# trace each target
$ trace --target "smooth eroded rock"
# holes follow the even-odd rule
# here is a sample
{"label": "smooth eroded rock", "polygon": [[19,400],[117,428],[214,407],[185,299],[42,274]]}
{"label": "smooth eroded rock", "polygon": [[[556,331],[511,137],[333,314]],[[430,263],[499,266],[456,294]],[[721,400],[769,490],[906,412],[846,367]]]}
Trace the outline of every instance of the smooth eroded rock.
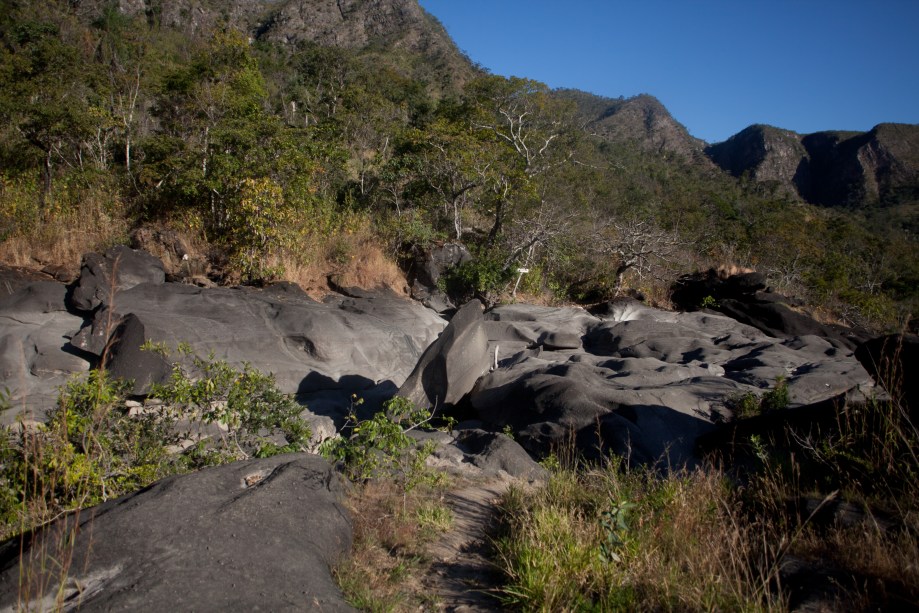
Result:
{"label": "smooth eroded rock", "polygon": [[[249,460],[163,480],[139,492],[72,514],[25,536],[0,544],[0,608],[24,606],[29,609],[51,608],[61,582],[58,563],[69,562],[62,590],[65,606],[83,611],[303,611],[307,610],[350,611],[328,570],[351,548],[351,524],[342,503],[343,483],[328,463],[316,455],[290,454],[266,459]],[[65,543],[74,534],[73,547]]]}

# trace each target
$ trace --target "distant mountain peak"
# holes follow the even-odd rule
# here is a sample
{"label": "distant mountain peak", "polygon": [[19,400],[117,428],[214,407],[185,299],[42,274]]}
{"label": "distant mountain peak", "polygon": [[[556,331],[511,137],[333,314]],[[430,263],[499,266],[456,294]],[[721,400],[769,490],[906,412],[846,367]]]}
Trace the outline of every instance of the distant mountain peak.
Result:
{"label": "distant mountain peak", "polygon": [[858,203],[894,204],[919,201],[919,125],[899,124],[880,124],[868,132],[828,131],[802,135],[793,131],[761,124],[753,124],[723,142],[708,146],[705,151],[716,164],[736,177],[745,176],[759,182],[771,182],[789,195],[812,203],[833,206],[842,206]]}
{"label": "distant mountain peak", "polygon": [[643,150],[666,154],[674,154],[690,159],[707,161],[702,154],[704,142],[691,136],[683,125],[676,121],[662,103],[654,96],[644,93],[628,98],[608,98],[572,89],[557,90],[558,95],[575,101],[586,128],[590,133],[604,140],[615,142],[629,141],[638,144]]}

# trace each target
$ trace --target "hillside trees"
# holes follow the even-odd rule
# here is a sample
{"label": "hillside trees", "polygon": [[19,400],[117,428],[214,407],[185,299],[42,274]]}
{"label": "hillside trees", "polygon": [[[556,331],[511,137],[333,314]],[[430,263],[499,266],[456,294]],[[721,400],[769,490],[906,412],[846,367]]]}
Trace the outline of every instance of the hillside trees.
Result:
{"label": "hillside trees", "polygon": [[93,76],[81,61],[76,49],[62,41],[59,28],[51,22],[32,20],[9,25],[2,32],[2,51],[0,81],[0,116],[11,132],[11,138],[5,139],[4,166],[21,170],[32,166],[41,167],[41,205],[45,205],[51,195],[56,165],[60,164],[74,168],[82,168],[85,145],[91,138],[95,116],[92,112],[90,84]]}
{"label": "hillside trees", "polygon": [[237,265],[247,277],[256,278],[263,272],[260,262],[279,244],[281,231],[290,207],[306,205],[316,194],[309,181],[319,167],[311,152],[311,143],[302,131],[286,126],[267,109],[267,89],[255,59],[241,33],[218,33],[188,66],[181,66],[166,77],[153,111],[161,128],[144,143],[147,159],[142,176],[156,203],[193,212],[203,223],[203,230],[211,237],[225,242]]}

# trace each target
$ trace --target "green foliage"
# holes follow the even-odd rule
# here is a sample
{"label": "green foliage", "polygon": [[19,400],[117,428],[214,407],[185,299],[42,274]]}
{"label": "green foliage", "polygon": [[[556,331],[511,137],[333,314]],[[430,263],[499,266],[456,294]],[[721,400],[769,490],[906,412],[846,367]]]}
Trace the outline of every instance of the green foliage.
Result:
{"label": "green foliage", "polygon": [[[191,220],[191,231],[206,238],[229,278],[258,283],[284,274],[277,262],[296,260],[298,245],[322,243],[351,228],[349,218],[358,211],[379,240],[392,245],[394,255],[457,236],[487,261],[456,276],[457,293],[492,298],[508,281],[502,273],[518,265],[531,269],[519,291],[535,293],[548,289],[562,299],[597,301],[616,293],[616,263],[583,247],[596,242],[598,220],[643,219],[654,231],[678,232],[681,248],[664,274],[671,276],[692,268],[731,263],[760,270],[780,292],[802,297],[848,322],[876,328],[897,326],[919,307],[919,262],[914,235],[913,195],[908,189],[885,206],[832,212],[790,200],[777,187],[733,178],[694,161],[622,141],[587,137],[575,104],[593,104],[587,114],[603,111],[582,94],[557,92],[534,80],[475,74],[443,49],[417,54],[380,40],[358,51],[309,43],[252,42],[230,22],[217,31],[202,30],[188,36],[157,24],[157,9],[133,19],[104,2],[74,10],[69,3],[11,3],[0,27],[0,164],[5,169],[0,197],[0,237],[26,236],[49,224],[69,225],[83,192],[103,184],[109,201],[125,203],[116,221],[128,228],[141,221]],[[669,278],[657,280],[654,293],[664,300]]]}
{"label": "green foliage", "polygon": [[790,402],[790,394],[785,376],[779,376],[776,380],[774,387],[759,396],[751,392],[730,399],[728,405],[735,417],[746,418],[753,417],[761,414],[786,409]]}
{"label": "green foliage", "polygon": [[499,259],[499,254],[493,253],[480,253],[472,260],[468,261],[444,271],[439,280],[439,284],[446,293],[459,303],[465,302],[474,296],[483,299],[488,303],[493,303],[492,296],[513,280],[513,272],[505,267]]}
{"label": "green foliage", "polygon": [[712,295],[706,295],[703,299],[699,306],[702,309],[712,309],[719,307],[718,302]]}
{"label": "green foliage", "polygon": [[172,429],[176,417],[167,411],[151,411],[133,415],[125,405],[128,384],[111,378],[104,370],[94,370],[84,379],[71,380],[62,390],[57,406],[50,414],[47,423],[28,428],[21,426],[3,429],[0,476],[3,507],[0,513],[8,530],[17,525],[24,530],[60,512],[89,505],[136,490],[164,476],[182,470],[181,461],[167,452],[167,447],[177,439]]}
{"label": "green foliage", "polygon": [[[408,490],[428,477],[425,460],[433,451],[433,445],[429,443],[418,447],[416,442],[406,432],[425,426],[431,422],[434,412],[416,407],[408,399],[396,396],[385,403],[382,411],[367,419],[359,419],[353,409],[339,437],[326,440],[319,449],[324,457],[341,463],[349,478],[356,481],[386,477],[403,480]],[[362,404],[362,400],[354,397],[355,406]]]}
{"label": "green foliage", "polygon": [[736,545],[741,535],[733,531],[741,520],[736,493],[717,476],[700,471],[686,474],[655,475],[648,471],[625,471],[613,465],[602,467],[584,466],[556,470],[543,488],[525,490],[511,489],[500,505],[502,528],[496,541],[497,557],[507,580],[502,590],[505,605],[526,610],[634,611],[639,610],[779,610],[781,597],[762,590],[769,580],[758,550],[744,550]]}
{"label": "green foliage", "polygon": [[763,394],[761,401],[761,412],[767,412],[776,411],[785,409],[789,404],[790,398],[787,381],[782,375],[776,379],[775,387]]}
{"label": "green foliage", "polygon": [[601,513],[600,524],[603,535],[599,548],[599,556],[602,561],[608,563],[619,563],[622,559],[617,551],[625,545],[628,537],[629,525],[627,520],[629,511],[633,509],[635,505],[626,501],[612,502],[611,508]]}
{"label": "green foliage", "polygon": [[219,426],[221,440],[207,439],[195,446],[190,457],[193,465],[206,465],[251,457],[266,457],[282,453],[308,450],[312,432],[307,422],[301,417],[304,407],[277,389],[273,375],[263,373],[246,363],[240,371],[223,360],[216,360],[212,355],[205,359],[197,356],[175,363],[171,377],[167,383],[154,386],[150,396],[161,400],[191,422]]}
{"label": "green foliage", "polygon": [[[66,511],[91,505],[137,490],[165,476],[204,466],[254,456],[265,457],[279,453],[307,450],[311,434],[308,424],[299,417],[304,408],[276,389],[273,378],[246,365],[240,372],[223,361],[193,357],[191,370],[177,363],[169,383],[157,387],[154,396],[163,402],[130,408],[126,404],[130,384],[113,378],[104,370],[93,370],[85,378],[72,380],[62,389],[57,405],[43,425],[6,427],[0,434],[0,536],[28,529]],[[220,425],[220,440],[200,438],[204,425]],[[183,454],[175,452],[183,442],[197,436],[198,442]],[[147,348],[165,353],[165,347],[149,344]],[[189,431],[178,428],[184,423]]]}

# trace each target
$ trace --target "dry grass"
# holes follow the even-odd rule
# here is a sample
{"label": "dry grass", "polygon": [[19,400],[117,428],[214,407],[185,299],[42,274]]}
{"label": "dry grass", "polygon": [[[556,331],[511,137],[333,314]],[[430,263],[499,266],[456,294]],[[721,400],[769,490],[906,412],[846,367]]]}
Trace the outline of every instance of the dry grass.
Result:
{"label": "dry grass", "polygon": [[57,199],[42,211],[38,210],[38,192],[27,184],[7,183],[0,192],[0,216],[9,231],[0,246],[0,263],[34,269],[49,266],[62,267],[73,275],[78,271],[83,254],[104,249],[115,244],[126,242],[129,228],[122,201],[116,190],[101,185],[90,188],[62,187]]}
{"label": "dry grass", "polygon": [[350,602],[361,610],[378,611],[410,611],[425,610],[434,604],[419,579],[430,564],[426,551],[427,545],[444,525],[432,526],[429,519],[432,509],[445,509],[441,489],[427,486],[417,487],[407,492],[393,481],[377,480],[356,486],[348,502],[354,528],[354,546],[350,557],[334,569],[337,580]]}
{"label": "dry grass", "polygon": [[369,290],[388,289],[399,295],[407,295],[408,291],[406,278],[393,259],[387,256],[379,242],[367,233],[363,232],[310,240],[306,246],[296,251],[287,249],[269,259],[268,264],[283,270],[282,279],[297,284],[312,297],[319,299],[331,291],[329,281],[341,287],[356,287]]}

